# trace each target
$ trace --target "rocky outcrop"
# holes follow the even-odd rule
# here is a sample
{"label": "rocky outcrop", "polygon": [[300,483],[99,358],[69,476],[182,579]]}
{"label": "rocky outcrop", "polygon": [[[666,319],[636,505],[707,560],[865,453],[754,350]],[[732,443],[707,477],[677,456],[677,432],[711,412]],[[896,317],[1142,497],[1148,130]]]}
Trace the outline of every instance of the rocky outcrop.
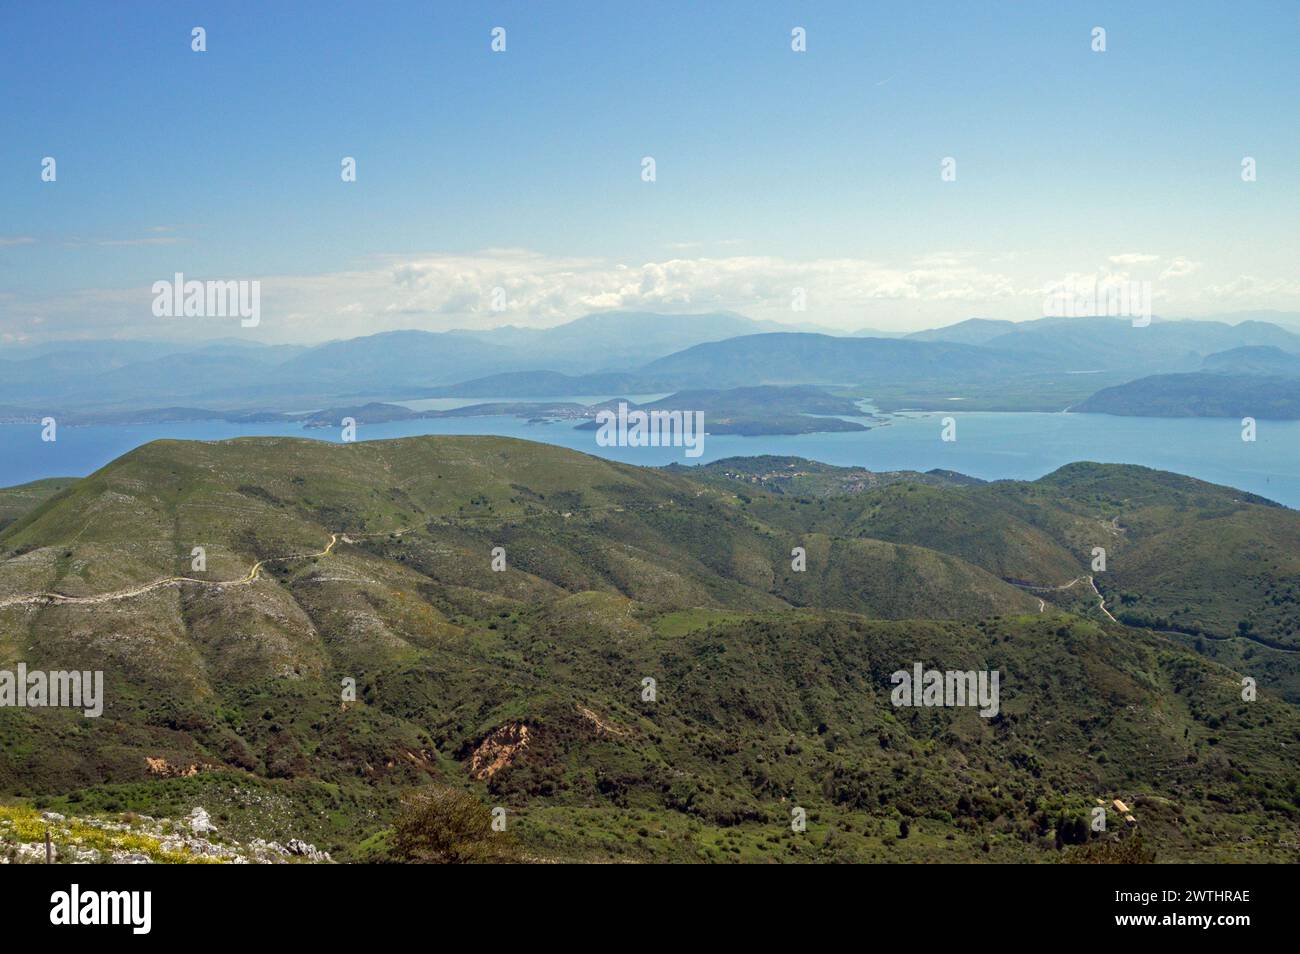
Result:
{"label": "rocky outcrop", "polygon": [[292,838],[283,844],[258,838],[244,844],[219,836],[207,810],[198,805],[182,819],[159,819],[132,814],[111,818],[78,818],[16,806],[0,806],[0,864],[43,864],[47,862],[45,838],[48,831],[53,864],[91,864],[214,863],[241,864],[331,863],[331,855],[300,839]]}
{"label": "rocky outcrop", "polygon": [[491,778],[494,774],[512,763],[521,751],[529,744],[530,730],[527,724],[520,722],[511,722],[500,726],[488,735],[472,754],[470,760],[470,772],[474,778],[480,780]]}

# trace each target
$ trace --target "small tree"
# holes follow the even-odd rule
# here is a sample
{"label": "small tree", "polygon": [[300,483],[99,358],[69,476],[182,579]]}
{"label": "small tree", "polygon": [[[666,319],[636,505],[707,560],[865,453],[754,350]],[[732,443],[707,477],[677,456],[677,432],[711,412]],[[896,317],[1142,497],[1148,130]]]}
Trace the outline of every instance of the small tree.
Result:
{"label": "small tree", "polygon": [[436,864],[505,862],[517,859],[513,839],[505,832],[492,831],[492,812],[471,794],[448,787],[435,786],[406,797],[402,810],[394,824],[391,853],[396,860],[411,863],[432,863]]}

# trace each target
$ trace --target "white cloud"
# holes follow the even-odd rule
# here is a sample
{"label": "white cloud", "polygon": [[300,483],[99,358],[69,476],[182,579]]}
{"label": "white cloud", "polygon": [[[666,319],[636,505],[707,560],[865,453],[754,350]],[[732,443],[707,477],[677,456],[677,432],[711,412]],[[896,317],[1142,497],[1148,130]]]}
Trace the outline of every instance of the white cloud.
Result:
{"label": "white cloud", "polygon": [[1131,252],[1118,254],[1109,256],[1108,260],[1111,264],[1123,266],[1129,266],[1154,263],[1160,259],[1159,255],[1152,254]]}
{"label": "white cloud", "polygon": [[130,247],[169,246],[188,243],[188,239],[183,236],[175,234],[177,226],[150,226],[145,231],[152,234],[141,236],[136,235],[114,238],[84,238],[80,236],[71,236],[62,243],[65,247],[81,249],[89,246],[105,248]]}
{"label": "white cloud", "polygon": [[[206,279],[261,281],[262,325],[248,333],[269,341],[315,341],[401,329],[484,328],[504,324],[550,326],[601,310],[640,310],[685,313],[732,309],[755,318],[792,323],[809,322],[849,330],[871,326],[897,331],[937,325],[980,314],[1021,320],[1041,316],[1044,291],[1040,270],[1022,266],[1013,274],[1002,270],[1013,267],[1003,255],[996,264],[966,251],[941,251],[893,263],[864,258],[789,259],[777,256],[732,255],[676,257],[633,264],[596,257],[556,256],[519,248],[492,248],[470,253],[375,256],[354,269],[318,275],[195,274]],[[0,334],[22,335],[173,337],[179,335],[217,336],[246,333],[216,318],[189,325],[152,317],[150,279],[131,289],[88,289],[56,296],[0,296]],[[1260,307],[1291,307],[1297,283],[1246,279],[1161,297],[1171,307],[1197,311],[1214,297],[1258,302]],[[1110,265],[1091,275],[1066,275],[1066,281],[1120,281],[1129,277],[1125,268]],[[1162,277],[1189,275],[1198,265],[1180,257],[1171,260]],[[492,311],[493,289],[505,290],[506,310]],[[807,311],[792,311],[795,289],[804,289]],[[172,268],[156,278],[171,279]]]}
{"label": "white cloud", "polygon": [[1166,280],[1184,277],[1200,269],[1201,263],[1192,261],[1180,255],[1172,259],[1170,263],[1159,276],[1160,280]]}
{"label": "white cloud", "polygon": [[100,240],[93,243],[101,247],[123,247],[175,245],[182,243],[184,239],[174,236],[159,236],[155,236],[126,239]]}
{"label": "white cloud", "polygon": [[[968,264],[928,264],[923,267],[897,267],[863,259],[790,260],[771,256],[679,257],[634,264],[591,258],[554,257],[520,249],[491,249],[469,255],[430,255],[389,259],[371,269],[315,277],[283,276],[262,279],[264,324],[280,314],[305,316],[293,337],[305,339],[410,327],[432,328],[481,327],[504,323],[540,326],[560,323],[594,311],[632,309],[671,312],[734,310],[759,318],[785,321],[820,320],[857,328],[863,308],[874,303],[913,302],[985,304],[1019,293],[1009,277]],[[797,314],[790,309],[795,288],[805,289],[809,311]],[[491,311],[491,293],[496,286],[505,290],[506,311]]]}
{"label": "white cloud", "polygon": [[1300,281],[1293,279],[1277,279],[1265,280],[1251,275],[1244,275],[1227,282],[1209,285],[1204,290],[1205,294],[1213,298],[1232,302],[1237,304],[1248,303],[1263,307],[1276,307],[1277,298],[1293,298],[1300,297]]}

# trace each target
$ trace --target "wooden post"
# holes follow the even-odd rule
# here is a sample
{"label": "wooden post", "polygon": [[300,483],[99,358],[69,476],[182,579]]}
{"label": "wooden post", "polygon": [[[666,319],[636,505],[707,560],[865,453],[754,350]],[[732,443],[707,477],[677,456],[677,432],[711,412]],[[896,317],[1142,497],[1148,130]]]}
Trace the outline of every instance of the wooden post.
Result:
{"label": "wooden post", "polygon": [[46,864],[53,864],[53,852],[49,829],[47,825],[45,836]]}

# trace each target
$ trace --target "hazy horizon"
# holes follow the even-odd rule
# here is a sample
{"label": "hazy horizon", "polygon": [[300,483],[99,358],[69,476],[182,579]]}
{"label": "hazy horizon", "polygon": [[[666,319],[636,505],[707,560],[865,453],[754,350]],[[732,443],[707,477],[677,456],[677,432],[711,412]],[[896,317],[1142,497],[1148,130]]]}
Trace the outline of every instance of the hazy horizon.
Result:
{"label": "hazy horizon", "polygon": [[[0,346],[56,338],[238,337],[269,343],[312,343],[385,331],[546,327],[599,311],[738,312],[754,319],[896,333],[936,327],[976,316],[1019,321],[1040,316],[1045,288],[1060,282],[1149,282],[1155,312],[1191,316],[1264,309],[1300,312],[1294,124],[1272,122],[1291,107],[1291,9],[1279,3],[1183,5],[1176,30],[1158,9],[906,9],[883,21],[849,4],[799,11],[734,4],[615,10],[583,3],[552,11],[389,8],[381,18],[347,4],[320,4],[307,24],[240,2],[211,10],[54,4],[12,10],[0,46],[0,76],[13,87],[40,75],[43,95],[13,102],[1,151]],[[208,319],[168,328],[150,311],[151,285],[179,273],[195,281],[260,281],[262,319],[254,329]],[[190,49],[195,25],[205,29],[205,50]]]}
{"label": "hazy horizon", "polygon": [[[759,319],[735,310],[667,312],[619,310],[593,312],[545,324],[526,324],[510,321],[478,327],[454,327],[443,329],[431,329],[408,326],[310,340],[262,341],[239,334],[237,329],[226,329],[228,333],[209,337],[123,334],[106,336],[89,332],[76,337],[45,337],[6,342],[18,353],[35,348],[43,349],[101,341],[136,342],[197,348],[216,345],[310,347],[378,334],[391,334],[408,332],[476,334],[509,329],[536,331],[552,330],[588,318],[625,314],[647,314],[678,318],[705,317],[721,314],[729,314],[765,325],[781,325],[785,327],[762,327],[753,333],[793,332],[837,336],[863,337],[875,332],[892,336],[900,336],[952,327],[968,321],[1009,321],[1015,324],[1025,324],[1046,318],[1071,319],[1051,316],[1005,319],[990,315],[972,315],[949,322],[922,325],[897,331],[874,327],[836,328],[821,325],[814,320],[791,320],[783,323],[775,319]],[[1151,316],[1154,323],[1181,322],[1214,322],[1235,325],[1250,321],[1275,322],[1282,328],[1300,324],[1300,313],[1273,309],[1199,315]],[[1076,317],[1081,319],[1109,317],[1119,321],[1130,321],[1126,317],[1097,315]]]}

